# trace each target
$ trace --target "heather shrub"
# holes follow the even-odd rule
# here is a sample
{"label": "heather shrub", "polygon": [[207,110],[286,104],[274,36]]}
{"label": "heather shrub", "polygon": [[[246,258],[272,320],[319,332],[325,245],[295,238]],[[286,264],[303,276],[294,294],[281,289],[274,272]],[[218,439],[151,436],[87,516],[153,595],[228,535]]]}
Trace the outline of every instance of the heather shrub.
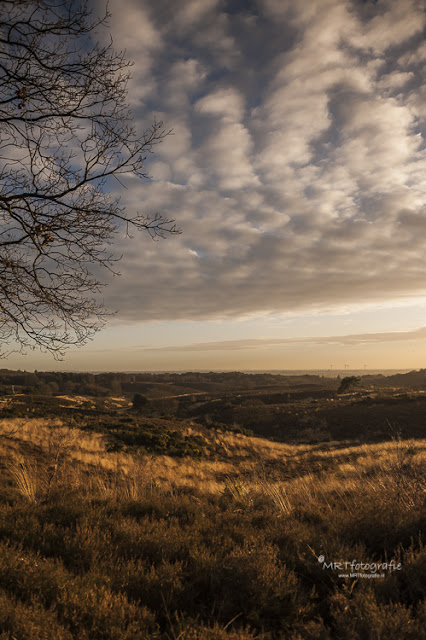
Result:
{"label": "heather shrub", "polygon": [[424,637],[424,629],[422,620],[417,618],[415,610],[399,603],[379,604],[376,600],[373,589],[354,591],[352,598],[342,593],[336,593],[331,599],[331,611],[333,618],[333,624],[337,637],[350,638],[357,640],[380,640],[384,638],[398,638],[398,640],[417,640]]}
{"label": "heather shrub", "polygon": [[31,602],[23,602],[14,597],[10,596],[5,590],[0,589],[0,640],[11,640],[14,638],[21,640],[73,640],[73,636],[70,630],[59,623],[55,611],[47,609],[34,598]]}

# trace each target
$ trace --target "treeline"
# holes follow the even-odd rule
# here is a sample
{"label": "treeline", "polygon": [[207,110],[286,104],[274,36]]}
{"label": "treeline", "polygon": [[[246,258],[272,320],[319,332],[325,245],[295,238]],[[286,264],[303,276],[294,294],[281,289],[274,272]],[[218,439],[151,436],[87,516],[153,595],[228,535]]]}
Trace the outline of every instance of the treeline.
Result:
{"label": "treeline", "polygon": [[[287,393],[293,401],[297,392],[300,396],[313,397],[325,396],[331,390],[337,389],[341,381],[337,378],[330,378],[319,375],[308,374],[302,375],[289,375],[269,373],[217,372],[150,373],[103,372],[97,374],[85,372],[32,372],[0,369],[0,395],[7,395],[20,393],[46,395],[85,395],[101,397],[124,395],[131,397],[136,393],[141,393],[151,398],[186,396],[192,393],[201,394],[214,394],[243,393],[247,401],[252,391],[256,398],[260,392],[264,404],[286,401]],[[369,389],[403,388],[417,390],[426,389],[426,369],[392,376],[370,375],[361,376],[360,388]]]}
{"label": "treeline", "polygon": [[157,390],[162,395],[167,395],[167,387],[170,386],[170,395],[182,393],[186,391],[211,392],[230,391],[234,389],[245,390],[282,386],[291,386],[298,383],[302,386],[322,386],[328,380],[316,375],[286,376],[279,374],[249,374],[238,372],[219,372],[151,373],[132,373],[110,372],[96,374],[81,372],[31,372],[0,369],[0,393],[4,395],[19,393],[50,395],[64,394],[102,396],[118,394],[149,393]]}
{"label": "treeline", "polygon": [[0,373],[0,394],[7,395],[19,393],[47,395],[69,394],[76,395],[106,396],[112,393],[122,393],[120,377],[116,374],[110,373],[97,375],[90,373],[56,372],[41,372],[11,371],[3,369]]}

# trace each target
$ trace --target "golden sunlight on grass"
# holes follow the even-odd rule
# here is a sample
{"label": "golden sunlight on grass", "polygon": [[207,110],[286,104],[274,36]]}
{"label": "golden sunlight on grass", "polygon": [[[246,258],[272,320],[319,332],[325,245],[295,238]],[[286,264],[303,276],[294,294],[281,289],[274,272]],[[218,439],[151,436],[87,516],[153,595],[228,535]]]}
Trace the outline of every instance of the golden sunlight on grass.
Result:
{"label": "golden sunlight on grass", "polygon": [[[19,419],[0,422],[0,467],[2,499],[0,505],[0,639],[47,640],[265,640],[290,638],[312,640],[401,638],[417,640],[425,629],[426,609],[422,608],[425,552],[420,532],[426,501],[426,439],[363,445],[334,442],[310,445],[287,445],[238,434],[185,426],[194,435],[200,434],[210,443],[203,458],[109,451],[107,436],[66,425],[65,420]],[[319,563],[322,556],[328,562],[358,559],[370,562],[392,558],[404,567],[398,575],[387,575],[380,581],[349,581]]]}
{"label": "golden sunlight on grass", "polygon": [[[203,436],[209,438],[217,449],[218,456],[199,459],[170,457],[166,455],[132,454],[117,452],[107,452],[103,435],[67,426],[60,420],[26,419],[13,419],[0,422],[0,435],[6,436],[0,444],[3,456],[13,454],[13,458],[20,464],[27,460],[38,460],[38,465],[62,464],[66,468],[72,463],[73,470],[92,479],[98,473],[111,472],[119,476],[130,487],[156,484],[166,491],[185,488],[201,493],[219,494],[232,491],[240,497],[264,492],[285,512],[293,505],[321,498],[327,503],[327,496],[342,497],[363,487],[363,493],[393,486],[404,468],[421,469],[426,463],[426,440],[395,442],[351,446],[329,443],[324,447],[317,445],[289,445],[231,433],[210,434],[203,431]],[[28,474],[34,464],[27,462]]]}

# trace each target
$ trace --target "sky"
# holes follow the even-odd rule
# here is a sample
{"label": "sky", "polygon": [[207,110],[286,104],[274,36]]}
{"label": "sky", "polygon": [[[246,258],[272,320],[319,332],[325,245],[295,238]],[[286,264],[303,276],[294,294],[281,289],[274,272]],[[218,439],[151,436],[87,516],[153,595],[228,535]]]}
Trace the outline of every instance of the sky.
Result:
{"label": "sky", "polygon": [[129,211],[152,215],[157,212],[175,219],[183,234],[155,242],[143,234],[128,240],[123,232],[116,240],[121,276],[110,281],[104,291],[105,305],[116,313],[90,344],[70,351],[61,363],[38,351],[11,355],[2,366],[26,369],[99,370],[376,369],[419,369],[426,364],[426,86],[424,79],[426,55],[425,0],[155,0],[109,0],[110,28],[116,48],[134,62],[128,95],[136,125],[141,131],[159,118],[172,132],[147,160],[151,181],[142,183],[131,178],[115,187]]}

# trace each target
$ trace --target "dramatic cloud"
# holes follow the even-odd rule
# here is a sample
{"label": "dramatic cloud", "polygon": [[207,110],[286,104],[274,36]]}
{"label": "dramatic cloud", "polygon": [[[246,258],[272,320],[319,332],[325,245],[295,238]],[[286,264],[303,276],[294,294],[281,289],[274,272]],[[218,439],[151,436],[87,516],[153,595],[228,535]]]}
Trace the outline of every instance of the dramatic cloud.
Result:
{"label": "dramatic cloud", "polygon": [[115,43],[135,62],[129,96],[138,126],[147,126],[155,115],[174,130],[149,161],[153,181],[141,187],[130,179],[122,198],[131,209],[174,217],[183,230],[181,237],[154,244],[143,238],[123,242],[122,278],[114,280],[106,292],[106,305],[119,310],[120,319],[146,321],[184,319],[234,318],[311,309],[326,309],[413,296],[426,290],[426,93],[423,85],[426,50],[424,42],[425,16],[423,0],[378,1],[344,0],[262,0],[242,2],[211,0],[157,0],[112,0],[110,6]]}

